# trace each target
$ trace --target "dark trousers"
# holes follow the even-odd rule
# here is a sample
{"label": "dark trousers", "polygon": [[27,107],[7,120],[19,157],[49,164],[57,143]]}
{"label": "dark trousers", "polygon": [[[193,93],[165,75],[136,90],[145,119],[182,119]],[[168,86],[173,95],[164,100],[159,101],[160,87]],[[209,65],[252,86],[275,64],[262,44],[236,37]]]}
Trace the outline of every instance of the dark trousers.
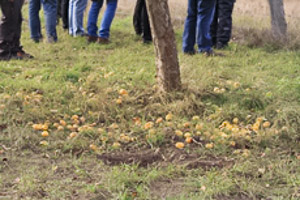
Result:
{"label": "dark trousers", "polygon": [[60,12],[63,24],[63,28],[66,29],[70,28],[69,27],[69,23],[68,25],[69,21],[68,17],[69,7],[69,0],[61,0],[61,12]]}
{"label": "dark trousers", "polygon": [[151,41],[152,40],[151,31],[148,15],[147,11],[146,4],[145,0],[137,0],[137,1],[134,12],[133,21],[134,27],[136,34],[141,35],[142,35],[143,39],[147,41]]}
{"label": "dark trousers", "polygon": [[68,20],[69,4],[69,0],[58,0],[57,3],[57,17],[62,19],[62,24],[63,22],[62,26],[64,29],[68,29],[69,25],[68,27],[69,20]]}
{"label": "dark trousers", "polygon": [[236,0],[217,0],[215,13],[213,21],[211,25],[210,33],[212,38],[213,44],[215,45],[218,43],[225,45],[230,41],[232,30],[232,14],[235,1]]}
{"label": "dark trousers", "polygon": [[22,50],[22,47],[20,46],[21,30],[22,18],[21,9],[24,2],[24,0],[15,0],[12,2],[9,0],[0,0],[0,5],[2,13],[2,17],[0,23],[0,56],[5,56],[13,54],[18,52]]}
{"label": "dark trousers", "polygon": [[62,0],[57,0],[57,18],[61,18],[62,17],[61,14],[61,8]]}

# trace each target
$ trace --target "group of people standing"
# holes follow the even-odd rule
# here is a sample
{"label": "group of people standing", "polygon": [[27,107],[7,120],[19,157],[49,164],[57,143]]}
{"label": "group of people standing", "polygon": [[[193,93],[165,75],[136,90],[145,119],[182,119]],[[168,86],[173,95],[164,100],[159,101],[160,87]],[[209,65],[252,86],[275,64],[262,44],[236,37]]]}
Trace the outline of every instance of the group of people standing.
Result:
{"label": "group of people standing", "polygon": [[183,52],[187,54],[195,54],[196,50],[194,49],[195,43],[197,43],[198,49],[198,53],[203,53],[209,56],[214,54],[212,47],[214,47],[217,49],[221,49],[227,46],[229,41],[231,37],[232,23],[232,14],[235,0],[188,0],[188,15],[186,19],[184,27],[183,40]]}
{"label": "group of people standing", "polygon": [[[110,32],[110,28],[116,12],[118,0],[106,0],[106,9],[103,16],[99,30],[97,24],[99,13],[104,3],[104,0],[93,0],[88,15],[87,30],[86,32],[83,26],[84,11],[86,10],[88,0],[29,0],[29,21],[30,35],[32,40],[37,43],[43,39],[39,12],[42,6],[44,10],[45,24],[47,40],[50,43],[57,42],[58,38],[56,28],[60,17],[62,20],[62,26],[72,37],[82,36],[86,36],[89,43],[96,42],[102,44],[109,43]],[[226,47],[231,37],[232,21],[231,17],[235,0],[188,0],[188,15],[185,22],[183,37],[183,52],[187,54],[204,53],[209,55],[213,54],[212,47],[219,49]],[[2,17],[0,23],[0,60],[20,59],[27,58],[33,58],[33,56],[24,52],[20,44],[22,17],[21,8],[25,0],[1,0],[0,4],[2,12]],[[151,43],[152,39],[150,25],[146,5],[146,0],[137,0],[134,12],[133,21],[135,31],[137,35],[141,35],[144,43]],[[196,43],[198,47],[197,52],[194,47]]]}
{"label": "group of people standing", "polygon": [[[107,7],[102,20],[99,31],[97,25],[98,17],[100,10],[103,6],[104,0],[92,0],[92,4],[89,13],[87,27],[87,33],[83,27],[83,20],[88,0],[29,0],[29,21],[30,37],[35,43],[39,43],[43,38],[41,27],[41,23],[39,14],[42,7],[43,7],[44,12],[46,35],[47,42],[53,43],[58,41],[56,26],[59,19],[61,17],[63,29],[67,30],[70,35],[74,37],[81,36],[87,36],[88,42],[109,43],[110,27],[116,12],[118,0],[106,0]],[[20,59],[27,58],[34,58],[31,55],[24,52],[20,44],[21,32],[21,25],[23,20],[21,10],[25,0],[0,0],[0,5],[2,13],[2,17],[0,23],[0,60]]]}
{"label": "group of people standing", "polygon": [[88,0],[29,0],[29,24],[32,41],[39,42],[42,38],[41,29],[39,16],[39,12],[42,4],[43,6],[45,18],[47,41],[51,43],[57,41],[58,39],[56,31],[56,26],[60,17],[62,19],[62,23],[63,29],[68,30],[69,35],[74,37],[81,36],[88,36],[88,42],[102,42],[107,43],[109,36],[109,32],[111,24],[116,12],[118,0],[106,0],[107,6],[99,31],[98,32],[97,23],[98,17],[100,10],[103,6],[104,0],[93,0],[89,13],[87,27],[87,33],[83,26],[84,13],[86,9]]}

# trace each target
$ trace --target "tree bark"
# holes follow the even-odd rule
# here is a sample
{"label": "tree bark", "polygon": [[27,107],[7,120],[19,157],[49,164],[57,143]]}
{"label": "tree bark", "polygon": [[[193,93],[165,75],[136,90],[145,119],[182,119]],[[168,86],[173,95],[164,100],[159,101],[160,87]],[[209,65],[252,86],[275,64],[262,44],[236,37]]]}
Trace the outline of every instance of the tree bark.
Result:
{"label": "tree bark", "polygon": [[287,23],[285,17],[284,7],[283,0],[269,0],[271,15],[271,17],[272,31],[275,36],[284,37],[286,36],[287,30]]}
{"label": "tree bark", "polygon": [[168,4],[168,0],[146,0],[147,8],[149,16],[151,28],[155,50],[156,56],[157,82],[160,90],[166,92],[177,90],[181,88],[180,72],[179,62],[178,61],[176,44],[174,31],[172,26],[169,8]]}

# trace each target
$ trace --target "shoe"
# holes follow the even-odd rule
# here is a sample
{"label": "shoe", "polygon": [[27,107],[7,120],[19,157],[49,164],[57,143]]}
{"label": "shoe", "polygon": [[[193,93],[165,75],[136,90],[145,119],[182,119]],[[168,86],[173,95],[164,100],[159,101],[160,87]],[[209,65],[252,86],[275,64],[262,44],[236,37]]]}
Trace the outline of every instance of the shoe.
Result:
{"label": "shoe", "polygon": [[25,59],[32,59],[35,57],[33,56],[32,55],[25,52],[26,51],[20,50],[22,51],[17,52],[17,55]]}
{"label": "shoe", "polygon": [[223,49],[227,47],[229,45],[226,43],[218,42],[215,46],[216,49]]}
{"label": "shoe", "polygon": [[87,38],[87,42],[89,43],[93,43],[97,42],[98,37],[96,36],[90,36],[90,34]]}
{"label": "shoe", "polygon": [[98,37],[97,42],[99,44],[108,44],[110,42],[108,38],[106,38]]}
{"label": "shoe", "polygon": [[86,37],[89,35],[87,33],[80,31],[82,32],[78,32],[74,33],[69,32],[69,35],[75,38],[78,37]]}
{"label": "shoe", "polygon": [[225,56],[225,55],[221,53],[217,53],[215,52],[211,49],[212,50],[205,51],[201,51],[198,53],[202,54],[207,57],[220,56],[221,57]]}
{"label": "shoe", "polygon": [[83,37],[88,37],[89,35],[88,34],[84,32],[85,33],[83,33],[78,36]]}
{"label": "shoe", "polygon": [[35,58],[31,55],[27,53],[22,50],[12,55],[10,59],[17,60],[30,59],[32,59]]}
{"label": "shoe", "polygon": [[194,49],[193,51],[183,52],[185,55],[195,55],[196,53],[196,51]]}
{"label": "shoe", "polygon": [[212,49],[207,51],[202,52],[204,56],[205,55],[206,57],[210,57],[215,55],[215,53]]}
{"label": "shoe", "polygon": [[43,38],[42,37],[40,38],[34,38],[32,39],[34,43],[38,43],[42,42]]}
{"label": "shoe", "polygon": [[143,44],[151,44],[152,42],[152,40],[147,39],[143,39]]}
{"label": "shoe", "polygon": [[9,61],[11,57],[9,54],[2,54],[4,55],[0,55],[0,61]]}
{"label": "shoe", "polygon": [[35,43],[39,43],[43,41],[43,36],[41,33],[38,38],[32,38],[32,39]]}
{"label": "shoe", "polygon": [[58,40],[51,36],[47,38],[47,42],[50,43],[56,43],[57,41]]}

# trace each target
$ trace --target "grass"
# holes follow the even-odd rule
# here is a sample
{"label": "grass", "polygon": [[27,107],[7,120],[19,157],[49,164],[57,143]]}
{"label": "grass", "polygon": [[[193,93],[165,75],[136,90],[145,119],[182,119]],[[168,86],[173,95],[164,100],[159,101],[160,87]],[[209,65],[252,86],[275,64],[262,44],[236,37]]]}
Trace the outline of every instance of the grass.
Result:
{"label": "grass", "polygon": [[[229,49],[222,51],[227,57],[218,57],[206,58],[200,55],[186,56],[179,52],[183,90],[167,95],[157,94],[155,90],[155,66],[153,45],[142,45],[139,38],[135,36],[131,24],[131,17],[122,17],[118,16],[114,22],[111,35],[111,44],[104,46],[95,44],[87,45],[84,38],[71,38],[59,28],[59,43],[51,45],[45,43],[35,44],[30,41],[26,22],[23,27],[22,43],[27,51],[35,56],[35,60],[0,62],[0,103],[1,107],[0,124],[0,197],[4,199],[193,199],[300,199],[300,176],[299,161],[300,103],[299,50],[271,50],[267,47],[261,48],[252,48],[231,42]],[[111,166],[98,156],[105,154],[113,158],[124,152],[141,152],[148,150],[159,151],[165,158],[145,166],[128,163],[124,154],[124,162]],[[232,121],[236,116],[239,120],[239,131],[246,130],[246,125],[253,124],[261,116],[271,123],[270,128],[261,128],[241,136],[234,136],[232,129],[221,129],[230,137],[226,139],[219,138],[220,126],[226,120],[233,125]],[[69,136],[72,131],[65,127],[63,131],[59,131],[53,126],[61,120],[65,120],[67,124],[77,124],[76,120],[70,119],[73,114],[82,117],[78,126],[82,128],[73,139]],[[183,138],[175,136],[176,129],[193,134],[195,142],[191,144],[185,143],[185,148],[181,150],[173,148],[176,142],[184,142]],[[40,131],[34,131],[32,124],[48,124],[49,137],[43,138]],[[122,97],[122,104],[116,104],[120,89],[126,89],[129,97]],[[176,36],[180,51],[182,30],[177,29]],[[144,125],[150,121],[155,124],[151,131],[145,129]],[[172,112],[173,119],[166,123],[165,116]],[[214,149],[204,148],[207,143],[214,143]],[[196,131],[196,124],[204,124],[201,131]],[[163,117],[163,123],[159,124],[154,123],[159,117]],[[91,144],[97,145],[96,152],[90,149]],[[120,147],[113,146],[113,142],[119,142]],[[46,141],[49,145],[41,145],[40,141]],[[200,118],[191,120],[196,114]],[[236,146],[229,145],[233,140]],[[225,92],[217,92],[224,88]],[[134,125],[140,121],[141,125]]]}

